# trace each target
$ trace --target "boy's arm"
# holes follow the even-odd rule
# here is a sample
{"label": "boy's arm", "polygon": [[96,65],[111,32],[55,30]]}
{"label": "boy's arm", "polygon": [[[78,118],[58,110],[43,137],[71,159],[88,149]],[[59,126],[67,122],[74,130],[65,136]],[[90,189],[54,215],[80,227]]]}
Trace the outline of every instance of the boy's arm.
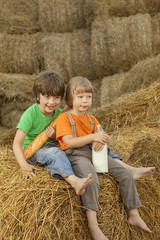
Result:
{"label": "boy's arm", "polygon": [[68,135],[62,136],[62,139],[65,145],[69,148],[75,148],[80,147],[95,141],[100,143],[104,145],[106,142],[107,144],[108,139],[108,135],[104,132],[98,132],[96,133],[90,134],[85,136],[79,137],[73,137],[72,135]]}
{"label": "boy's arm", "polygon": [[34,168],[35,170],[34,166],[31,165],[27,163],[26,159],[25,159],[22,147],[26,134],[25,132],[20,129],[18,129],[15,136],[13,143],[13,150],[16,158],[22,170],[23,176],[24,179],[31,178],[35,176],[35,174],[33,172]]}

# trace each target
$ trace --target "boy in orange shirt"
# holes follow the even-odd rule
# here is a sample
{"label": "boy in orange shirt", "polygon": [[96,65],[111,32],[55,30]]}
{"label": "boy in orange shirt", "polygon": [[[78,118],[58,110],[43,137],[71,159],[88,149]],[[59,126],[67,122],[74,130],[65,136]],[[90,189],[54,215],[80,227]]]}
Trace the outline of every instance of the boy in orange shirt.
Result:
{"label": "boy in orange shirt", "polygon": [[[104,132],[95,133],[96,126],[99,125],[97,119],[93,116],[86,114],[86,111],[90,108],[92,104],[93,88],[89,80],[83,77],[74,77],[69,82],[66,91],[66,101],[70,109],[68,113],[63,113],[58,119],[56,129],[56,135],[58,140],[61,145],[61,149],[65,151],[71,163],[73,170],[78,177],[86,177],[90,172],[92,175],[92,182],[86,187],[85,192],[81,197],[83,206],[85,207],[88,221],[88,226],[91,234],[94,240],[107,240],[108,238],[103,234],[98,225],[97,219],[98,203],[98,192],[99,188],[97,175],[92,164],[92,143],[94,143],[94,150],[98,151],[102,149],[105,143],[109,143],[110,140],[108,135]],[[145,168],[135,168],[126,164],[119,159],[109,157],[108,158],[108,171],[112,176],[116,178],[119,184],[120,192],[122,198],[126,209],[128,213],[128,223],[133,226],[136,226],[145,232],[150,233],[152,232],[147,226],[138,213],[138,209],[141,205],[135,185],[134,180],[150,175],[155,171],[155,167]],[[93,124],[93,130],[92,127],[92,122]]]}

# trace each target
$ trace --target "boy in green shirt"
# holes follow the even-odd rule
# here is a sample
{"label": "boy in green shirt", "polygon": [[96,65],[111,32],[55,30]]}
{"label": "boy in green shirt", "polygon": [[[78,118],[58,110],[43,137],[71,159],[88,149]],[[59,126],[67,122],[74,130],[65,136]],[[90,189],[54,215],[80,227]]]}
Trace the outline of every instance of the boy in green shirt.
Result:
{"label": "boy in green shirt", "polygon": [[[35,176],[34,170],[35,168],[32,164],[39,163],[43,165],[47,165],[46,169],[50,172],[52,177],[63,179],[70,183],[75,190],[77,195],[81,195],[85,192],[85,188],[92,180],[92,175],[90,174],[85,178],[80,178],[75,175],[72,169],[70,162],[67,157],[65,153],[59,148],[59,143],[55,139],[55,128],[51,126],[47,126],[60,114],[61,110],[59,107],[64,94],[64,82],[62,78],[58,73],[51,71],[44,71],[39,74],[35,80],[33,88],[33,91],[36,97],[37,102],[28,108],[23,114],[18,124],[16,133],[13,144],[13,150],[17,160],[22,170],[24,179],[31,178]],[[30,158],[28,162],[25,159],[23,150],[44,130],[45,130],[49,138],[47,142]]]}

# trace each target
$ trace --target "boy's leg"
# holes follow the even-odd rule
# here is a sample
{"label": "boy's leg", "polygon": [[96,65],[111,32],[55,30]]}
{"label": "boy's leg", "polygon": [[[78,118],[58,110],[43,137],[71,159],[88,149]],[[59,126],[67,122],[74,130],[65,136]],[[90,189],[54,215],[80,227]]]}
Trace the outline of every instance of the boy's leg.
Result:
{"label": "boy's leg", "polygon": [[85,178],[79,178],[75,175],[73,171],[69,160],[66,155],[59,147],[48,144],[44,147],[37,151],[35,155],[30,159],[30,162],[37,163],[39,163],[43,165],[47,165],[47,171],[49,171],[53,177],[60,179],[65,179],[75,190],[77,195],[82,195],[85,191],[86,186],[91,182],[92,178],[91,174]]}
{"label": "boy's leg", "polygon": [[88,175],[90,172],[92,175],[92,182],[86,187],[85,192],[81,197],[84,208],[87,208],[86,212],[88,223],[89,230],[94,240],[109,240],[105,236],[101,230],[98,225],[97,217],[98,203],[98,192],[99,188],[98,181],[98,177],[95,171],[91,161],[92,161],[92,154],[91,150],[88,145],[77,149],[69,149],[65,151],[69,158],[73,169],[76,175],[80,177],[84,177]]}
{"label": "boy's leg", "polygon": [[86,187],[85,192],[81,197],[82,203],[85,208],[95,210],[93,211],[98,211],[98,192],[99,190],[98,177],[91,162],[92,160],[91,148],[90,150],[87,144],[86,146],[74,149],[69,149],[65,151],[71,163],[73,171],[74,171],[75,175],[81,178],[85,178],[89,175],[87,174],[92,174],[92,182]]}
{"label": "boy's leg", "polygon": [[120,163],[109,157],[108,160],[108,172],[114,177],[115,177],[118,182],[120,189],[120,193],[122,198],[124,202],[125,207],[128,212],[128,222],[130,225],[139,227],[142,230],[148,233],[151,233],[151,231],[147,226],[140,216],[138,212],[138,209],[141,205],[139,198],[134,181],[132,175],[129,170],[120,164]]}
{"label": "boy's leg", "polygon": [[134,180],[139,180],[137,179],[148,177],[152,175],[155,171],[155,167],[133,167],[129,165],[118,159],[114,159],[117,161],[123,166],[128,169],[131,173]]}
{"label": "boy's leg", "polygon": [[123,166],[117,161],[114,161],[116,160],[109,157],[108,158],[108,171],[117,181],[119,185],[120,191],[121,196],[125,206],[125,209],[128,210],[132,209],[139,208],[141,205],[137,191],[135,185],[132,175],[128,169]]}
{"label": "boy's leg", "polygon": [[97,216],[97,212],[92,210],[86,210],[86,214],[88,222],[88,227],[91,234],[94,240],[108,240],[108,239],[103,233],[100,229],[98,225]]}

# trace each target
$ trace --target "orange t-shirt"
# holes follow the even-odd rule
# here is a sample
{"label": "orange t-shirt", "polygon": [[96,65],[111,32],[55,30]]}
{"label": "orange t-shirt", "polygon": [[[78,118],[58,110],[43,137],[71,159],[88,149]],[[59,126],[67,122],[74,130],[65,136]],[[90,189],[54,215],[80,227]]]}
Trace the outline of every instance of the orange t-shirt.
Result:
{"label": "orange t-shirt", "polygon": [[[63,113],[58,117],[56,127],[56,136],[61,146],[60,148],[63,150],[69,149],[67,147],[62,140],[62,137],[68,135],[72,135],[72,129],[70,120],[67,114],[68,113]],[[91,134],[92,132],[92,130],[89,118],[86,113],[84,116],[78,116],[71,113],[70,113],[75,123],[76,137],[79,137]],[[90,116],[91,118],[94,123],[93,132],[95,132],[97,124],[98,126],[99,124],[99,123],[95,117],[91,115]]]}

